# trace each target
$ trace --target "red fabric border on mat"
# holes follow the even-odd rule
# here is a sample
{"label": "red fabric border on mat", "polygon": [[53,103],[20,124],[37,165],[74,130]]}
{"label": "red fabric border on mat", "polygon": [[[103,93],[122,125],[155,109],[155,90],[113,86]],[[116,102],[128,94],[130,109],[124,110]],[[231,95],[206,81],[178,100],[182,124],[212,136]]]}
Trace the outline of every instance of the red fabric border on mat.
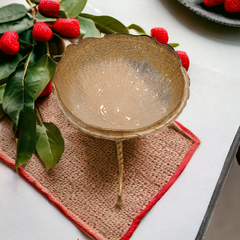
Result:
{"label": "red fabric border on mat", "polygon": [[[138,226],[141,220],[161,198],[168,190],[174,183],[185,168],[199,144],[200,144],[200,140],[189,130],[180,123],[176,121],[174,122],[184,133],[184,134],[188,136],[194,143],[186,155],[176,171],[169,181],[161,190],[151,201],[146,207],[134,220],[132,224],[127,232],[124,236],[119,239],[121,240],[129,240],[132,235]],[[99,240],[103,240],[102,237],[97,234],[82,222],[80,218],[73,213],[68,210],[53,196],[52,196],[50,192],[40,184],[30,175],[22,167],[18,167],[18,171],[20,176],[28,181],[45,195],[58,209],[80,229],[88,236],[93,239]],[[6,162],[7,165],[14,169],[15,168],[14,164],[14,160],[0,153],[0,159]]]}

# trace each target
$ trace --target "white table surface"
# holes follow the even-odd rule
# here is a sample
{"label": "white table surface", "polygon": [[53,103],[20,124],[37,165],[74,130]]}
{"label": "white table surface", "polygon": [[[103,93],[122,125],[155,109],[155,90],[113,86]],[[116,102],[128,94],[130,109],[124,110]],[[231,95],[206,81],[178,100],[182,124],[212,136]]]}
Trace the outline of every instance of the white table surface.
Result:
{"label": "white table surface", "polygon": [[[191,240],[195,239],[209,203],[229,149],[240,123],[240,29],[217,24],[201,17],[190,11],[175,0],[89,0],[84,12],[99,15],[109,15],[118,19],[128,26],[133,23],[140,25],[149,33],[152,27],[163,27],[167,29],[170,37],[169,42],[177,42],[181,44],[176,50],[182,50],[187,52],[190,58],[191,64],[188,72],[191,80],[191,95],[186,107],[178,120],[182,124],[193,132],[201,141],[200,145],[182,174],[171,188],[144,218],[133,235],[131,240]],[[84,240],[89,239],[45,198],[4,163],[0,160],[0,240]],[[22,0],[12,0],[6,1],[0,0],[0,7],[13,2],[26,3]]]}

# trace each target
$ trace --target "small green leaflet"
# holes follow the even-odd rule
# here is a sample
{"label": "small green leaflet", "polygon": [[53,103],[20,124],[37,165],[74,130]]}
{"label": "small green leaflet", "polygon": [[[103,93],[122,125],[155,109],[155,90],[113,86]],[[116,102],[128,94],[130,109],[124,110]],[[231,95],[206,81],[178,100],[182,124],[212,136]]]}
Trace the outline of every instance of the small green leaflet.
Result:
{"label": "small green leaflet", "polygon": [[61,7],[58,13],[58,16],[56,17],[61,18],[68,18],[64,10],[61,10]]}
{"label": "small green leaflet", "polygon": [[168,45],[172,46],[174,48],[179,46],[179,44],[177,43],[168,43]]}
{"label": "small green leaflet", "polygon": [[14,72],[22,58],[22,55],[20,53],[16,53],[18,54],[11,56],[3,54],[0,50],[0,70],[1,68],[0,75],[0,80],[1,80],[7,77],[12,73]]}
{"label": "small green leaflet", "polygon": [[[85,6],[87,2],[87,0],[62,0],[60,4],[61,4],[60,11],[60,13],[66,15],[67,18],[75,18],[81,13]],[[62,15],[61,17],[63,17]]]}
{"label": "small green leaflet", "polygon": [[45,17],[38,12],[37,13],[35,17],[37,22],[54,22],[58,19],[54,18],[51,18]]}
{"label": "small green leaflet", "polygon": [[2,107],[3,98],[6,85],[5,83],[4,85],[0,86],[0,120],[4,115],[5,114]]}
{"label": "small green leaflet", "polygon": [[145,29],[143,29],[139,26],[135,24],[131,24],[131,25],[127,27],[130,31],[131,29],[136,31],[139,35],[147,35],[145,31],[143,30]]}
{"label": "small green leaflet", "polygon": [[89,19],[82,17],[78,16],[77,18],[79,22],[81,29],[81,34],[83,34],[83,38],[90,37],[100,38],[101,36],[101,35],[99,31],[96,27],[94,23],[91,19]]}
{"label": "small green leaflet", "polygon": [[27,10],[25,6],[20,4],[12,4],[5,6],[1,8],[0,9],[0,23],[4,23],[13,21],[19,19],[23,17],[27,14]]}
{"label": "small green leaflet", "polygon": [[59,161],[64,151],[64,141],[58,128],[52,123],[43,123],[43,125],[41,126],[37,125],[36,136],[37,141],[36,148],[37,152],[41,159],[44,163],[47,169],[49,169],[56,165]]}
{"label": "small green leaflet", "polygon": [[96,16],[88,14],[82,13],[84,14],[80,14],[80,18],[81,17],[92,19],[99,31],[106,34],[121,33],[127,33],[129,32],[126,26],[121,23],[121,22],[114,18],[109,16]]}
{"label": "small green leaflet", "polygon": [[1,23],[0,26],[0,34],[2,34],[7,31],[10,30],[14,31],[18,33],[24,32],[25,31],[30,28],[34,25],[33,22],[32,17],[31,17],[27,14],[26,16],[18,20],[5,23]]}

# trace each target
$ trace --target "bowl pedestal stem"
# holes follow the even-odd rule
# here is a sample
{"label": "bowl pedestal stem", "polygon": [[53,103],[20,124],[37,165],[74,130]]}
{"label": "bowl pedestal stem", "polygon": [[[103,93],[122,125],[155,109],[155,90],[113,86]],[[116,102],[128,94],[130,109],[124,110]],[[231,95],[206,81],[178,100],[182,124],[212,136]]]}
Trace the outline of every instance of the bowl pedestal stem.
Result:
{"label": "bowl pedestal stem", "polygon": [[119,167],[119,188],[117,202],[116,206],[121,208],[122,204],[122,196],[123,174],[123,148],[122,141],[116,141],[117,152],[117,156]]}

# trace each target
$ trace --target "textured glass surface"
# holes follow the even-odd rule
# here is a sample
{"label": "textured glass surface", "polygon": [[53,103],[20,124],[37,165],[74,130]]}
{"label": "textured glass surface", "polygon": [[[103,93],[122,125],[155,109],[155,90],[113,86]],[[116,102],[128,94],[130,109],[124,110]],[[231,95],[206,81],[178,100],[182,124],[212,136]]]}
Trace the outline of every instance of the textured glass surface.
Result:
{"label": "textured glass surface", "polygon": [[146,36],[139,37],[125,34],[109,35],[101,39],[91,39],[82,40],[79,45],[70,45],[67,49],[58,66],[54,80],[54,84],[59,104],[66,116],[80,128],[85,128],[92,127],[100,130],[113,131],[136,131],[141,130],[147,131],[147,127],[152,127],[158,123],[169,120],[168,116],[171,118],[183,108],[183,99],[187,100],[188,96],[188,78],[175,51],[168,46],[159,44],[154,40]]}

